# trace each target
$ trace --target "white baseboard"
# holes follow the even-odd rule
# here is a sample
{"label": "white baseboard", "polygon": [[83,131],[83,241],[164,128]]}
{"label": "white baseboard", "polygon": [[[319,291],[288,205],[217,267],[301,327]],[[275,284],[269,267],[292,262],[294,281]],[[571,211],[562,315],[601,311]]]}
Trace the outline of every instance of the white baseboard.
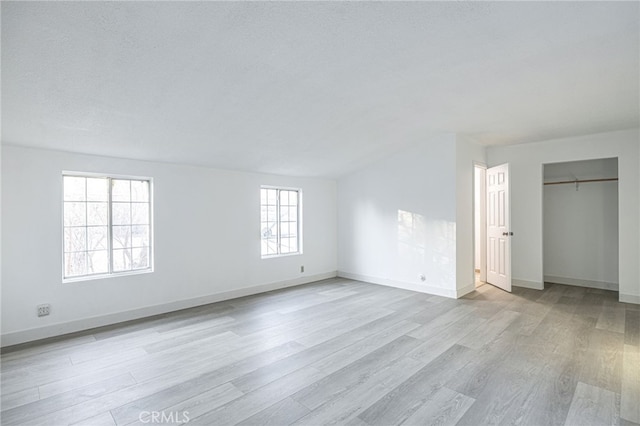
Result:
{"label": "white baseboard", "polygon": [[513,279],[512,277],[512,286],[513,286],[532,289],[539,290],[544,290],[544,283],[540,282],[530,281],[518,279]]}
{"label": "white baseboard", "polygon": [[544,277],[545,282],[577,286],[592,288],[615,291],[618,291],[618,283],[614,283],[595,281],[591,280],[579,279],[546,275]]}
{"label": "white baseboard", "polygon": [[635,304],[640,304],[640,295],[635,295],[619,293],[619,301],[621,302]]}
{"label": "white baseboard", "polygon": [[330,272],[296,278],[289,280],[270,283],[188,299],[121,312],[55,324],[3,334],[0,338],[0,346],[4,347],[90,329],[94,328],[147,317],[222,301],[305,284],[336,277],[337,271]]}
{"label": "white baseboard", "polygon": [[341,271],[338,271],[338,277],[344,278],[376,284],[408,290],[435,295],[451,298],[458,298],[456,290],[452,290],[440,287],[418,284],[375,277]]}

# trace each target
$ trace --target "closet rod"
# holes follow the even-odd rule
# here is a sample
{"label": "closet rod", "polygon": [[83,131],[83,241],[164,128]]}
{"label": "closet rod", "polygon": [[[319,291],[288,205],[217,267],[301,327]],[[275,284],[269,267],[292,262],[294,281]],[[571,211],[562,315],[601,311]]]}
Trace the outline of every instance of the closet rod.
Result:
{"label": "closet rod", "polygon": [[544,185],[549,185],[568,184],[573,184],[582,183],[595,182],[616,181],[618,181],[618,178],[603,178],[601,179],[593,179],[577,180],[569,181],[549,182],[545,182]]}

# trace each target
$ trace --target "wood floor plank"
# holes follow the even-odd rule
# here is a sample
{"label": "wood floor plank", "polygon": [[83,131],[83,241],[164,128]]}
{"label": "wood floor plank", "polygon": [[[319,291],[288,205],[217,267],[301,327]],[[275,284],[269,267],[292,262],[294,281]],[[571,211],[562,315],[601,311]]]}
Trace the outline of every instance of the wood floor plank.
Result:
{"label": "wood floor plank", "polygon": [[345,426],[371,426],[369,425],[358,417],[354,417],[349,420],[345,422],[344,423]]}
{"label": "wood floor plank", "polygon": [[573,317],[576,311],[580,304],[581,300],[580,298],[565,296],[564,295],[559,298],[557,302],[553,304],[549,313],[547,316],[556,317],[563,320]]}
{"label": "wood floor plank", "polygon": [[[144,368],[159,363],[163,359],[175,359],[176,353],[162,354],[154,354],[153,356],[120,359],[121,362],[117,363],[119,351],[115,350],[110,350],[103,349],[105,358],[95,359],[90,362],[78,364],[60,368],[50,374],[43,375],[41,374],[30,379],[27,383],[34,382],[40,384],[40,390],[42,398],[74,389],[89,383],[93,383],[107,378],[116,376],[129,371],[135,371],[137,367]],[[190,349],[188,345],[180,346],[189,350],[193,355],[198,356],[198,354],[206,353],[206,346],[197,350]],[[114,348],[118,348],[117,344]]]}
{"label": "wood floor plank", "polygon": [[520,313],[518,317],[513,320],[513,322],[506,327],[505,330],[510,332],[527,336],[530,336],[540,324],[545,316],[543,315],[533,315],[524,313]]}
{"label": "wood floor plank", "polygon": [[488,319],[485,325],[468,333],[464,338],[460,339],[457,343],[474,349],[479,349],[487,343],[492,341],[496,336],[504,331],[515,320],[520,316],[520,313],[509,311],[500,311],[498,314]]}
{"label": "wood floor plank", "polygon": [[142,348],[127,348],[125,347],[116,353],[104,352],[100,355],[94,354],[88,357],[86,353],[77,356],[72,353],[70,357],[72,364],[77,365],[84,363],[90,362],[95,365],[98,364],[102,366],[117,364],[130,359],[134,359],[143,357],[147,355],[147,352]]}
{"label": "wood floor plank", "polygon": [[620,333],[625,333],[625,314],[626,310],[617,303],[613,302],[605,302],[603,306],[597,321],[596,328]]}
{"label": "wood floor plank", "polygon": [[[578,318],[572,321],[544,328],[538,334],[531,336],[518,335],[511,336],[506,331],[489,345],[483,347],[481,353],[466,366],[446,385],[454,390],[476,398],[476,402],[465,414],[461,420],[462,424],[502,423],[507,424],[561,424],[565,421],[574,393],[578,378],[587,362],[591,333],[595,325],[595,318]],[[544,320],[555,319],[554,315],[550,315]],[[555,340],[562,340],[561,344]]]}
{"label": "wood floor plank", "polygon": [[625,339],[624,343],[630,345],[636,346],[640,346],[640,310],[626,309],[625,314]]}
{"label": "wood floor plank", "polygon": [[441,388],[409,417],[402,424],[408,426],[420,426],[428,424],[446,425],[453,426],[457,424],[464,414],[474,403],[475,399],[468,397],[444,387]]}
{"label": "wood floor plank", "polygon": [[600,295],[591,293],[585,291],[585,293],[575,311],[575,315],[582,315],[592,317],[598,319],[602,313],[604,300]]}
{"label": "wood floor plank", "polygon": [[56,372],[67,369],[72,366],[71,359],[68,356],[64,357],[56,357],[50,362],[39,363],[38,365],[32,365],[28,362],[21,368],[17,368],[5,371],[0,376],[0,388],[3,393],[14,393],[40,384],[44,381],[52,380],[56,377]]}
{"label": "wood floor plank", "polygon": [[451,309],[448,308],[434,317],[429,316],[429,317],[418,318],[417,316],[411,317],[411,321],[419,322],[423,324],[422,326],[412,331],[409,335],[417,339],[426,340],[450,326],[462,318],[472,313],[475,309],[473,306],[461,305]]}
{"label": "wood floor plank", "polygon": [[127,371],[116,367],[116,369],[96,369],[96,370],[81,376],[73,376],[68,378],[47,383],[38,387],[40,399],[44,399],[80,388],[89,384],[99,383],[104,380],[118,376],[126,372]]}
{"label": "wood floor plank", "polygon": [[[472,349],[476,356],[471,358],[457,370],[455,374],[444,383],[448,388],[476,399],[480,399],[480,396],[491,389],[490,381],[496,376],[502,374],[502,365],[509,357],[517,345],[517,340],[511,339],[508,334],[502,333],[489,344],[485,345],[479,350]],[[457,345],[467,348],[469,346]]]}
{"label": "wood floor plank", "polygon": [[[565,422],[573,397],[577,383],[577,369],[572,365],[572,361],[561,355],[555,354],[546,354],[541,357],[530,352],[526,353],[526,347],[522,352],[524,356],[523,365],[530,365],[520,370],[521,377],[523,371],[530,371],[526,386],[528,391],[523,393],[517,402],[508,407],[502,417],[502,424],[549,425],[561,425]],[[485,404],[487,400],[479,400],[479,405]]]}
{"label": "wood floor plank", "polygon": [[160,352],[168,349],[177,347],[181,345],[192,344],[201,344],[204,339],[208,343],[213,341],[217,344],[225,345],[238,340],[240,336],[230,331],[221,331],[218,333],[209,329],[206,329],[195,332],[182,334],[176,338],[157,341],[144,346],[142,349],[148,354]]}
{"label": "wood floor plank", "polygon": [[[458,319],[460,317],[472,311],[473,309],[471,305],[459,304],[450,299],[434,304],[433,306],[429,305],[429,309],[423,310],[408,319],[412,321],[425,325],[424,330],[428,329],[428,324],[433,324],[438,325],[433,321],[439,321],[444,322]],[[446,318],[440,318],[445,314]],[[416,336],[417,339],[422,337]],[[452,313],[451,311],[455,309]]]}
{"label": "wood floor plank", "polygon": [[188,331],[194,328],[199,329],[206,327],[211,327],[235,321],[233,316],[236,311],[234,307],[227,304],[222,303],[211,306],[200,312],[191,312],[182,318],[184,319],[168,321],[154,326],[154,330],[159,333],[165,333],[177,330]]}
{"label": "wood floor plank", "polygon": [[293,398],[309,409],[313,410],[333,399],[337,396],[348,391],[365,380],[376,371],[382,368],[387,364],[405,355],[420,344],[419,340],[406,336],[402,336],[340,369],[294,394]]}
{"label": "wood floor plank", "polygon": [[434,306],[435,305],[434,300],[437,300],[438,296],[431,295],[425,294],[416,294],[411,296],[393,303],[387,304],[386,308],[396,311],[406,312],[408,309],[414,313],[416,313]]}
{"label": "wood floor plank", "polygon": [[[58,366],[62,363],[68,364],[72,362],[69,356],[69,349],[65,347],[59,350],[53,350],[42,353],[27,355],[23,358],[15,358],[7,359],[3,356],[1,365],[2,369],[0,376],[4,381],[16,375],[20,375],[22,370],[26,368],[34,370],[42,371],[48,368],[54,368]],[[15,353],[10,354],[15,356]]]}
{"label": "wood floor plank", "polygon": [[508,305],[505,305],[505,301],[493,300],[489,300],[482,299],[478,300],[474,300],[473,302],[465,302],[466,305],[471,306],[475,309],[474,314],[480,318],[487,319],[492,317],[502,310],[507,309]]}
{"label": "wood floor plank", "polygon": [[545,287],[545,291],[541,292],[540,297],[536,301],[540,303],[552,305],[558,302],[568,287],[569,286],[565,286],[556,284],[544,283]]}
{"label": "wood floor plank", "polygon": [[564,297],[566,297],[578,299],[582,300],[587,294],[587,288],[585,287],[573,286],[566,286],[563,296]]}
{"label": "wood floor plank", "polygon": [[232,401],[215,410],[209,412],[191,420],[188,424],[205,425],[215,425],[219,426],[232,425],[243,421],[278,402],[290,396],[299,390],[320,379],[324,374],[311,367],[305,367],[269,384]]}
{"label": "wood floor plank", "polygon": [[360,359],[374,351],[388,344],[413,330],[419,326],[418,324],[403,320],[390,326],[390,327],[346,347],[321,358],[311,365],[327,374],[335,372]]}
{"label": "wood floor plank", "polygon": [[455,345],[432,361],[393,389],[365,410],[359,414],[360,419],[371,425],[393,425],[400,424],[406,420],[439,390],[456,372],[470,361],[475,354],[473,350],[459,345]]}
{"label": "wood floor plank", "polygon": [[[386,316],[367,323],[355,329],[344,333],[329,340],[310,347],[283,359],[257,369],[233,381],[235,386],[245,392],[255,389],[305,366],[310,365],[328,374],[327,368],[334,368],[341,363],[350,363],[352,359],[345,356],[336,358],[334,354],[339,351],[348,351],[352,356],[358,358],[371,351],[391,341],[417,326],[406,321],[399,321],[394,317]],[[330,367],[325,363],[315,364],[326,359],[333,360]]]}
{"label": "wood floor plank", "polygon": [[[539,350],[563,354],[567,354],[577,344],[589,336],[591,332],[595,327],[597,319],[586,317],[575,317],[567,312],[558,312],[554,308],[545,317],[531,335],[531,341],[541,346]],[[572,313],[572,306],[567,307]]]}
{"label": "wood floor plank", "polygon": [[623,365],[621,389],[621,398],[620,417],[626,421],[633,422],[640,424],[640,346],[625,345],[623,355]]}
{"label": "wood floor plank", "polygon": [[[143,357],[129,356],[132,352],[125,350],[129,347],[135,348],[149,341],[157,340],[160,334],[147,330],[147,336],[140,334],[140,331],[134,332],[134,341],[122,334],[112,338],[98,341],[94,339],[82,346],[74,346],[70,348],[63,348],[64,355],[60,358],[60,350],[55,351],[56,356],[50,358],[53,362],[39,363],[35,366],[28,362],[19,369],[12,369],[4,373],[2,381],[3,391],[7,392],[11,389],[21,389],[35,385],[40,386],[57,381],[69,379],[75,376],[85,376],[92,377],[97,370],[116,365],[122,366],[124,361],[139,362]],[[91,363],[72,364],[70,355],[92,353]],[[118,375],[127,370],[118,368],[111,376]],[[120,349],[125,348],[124,354]],[[77,381],[82,382],[82,378]]]}
{"label": "wood floor plank", "polygon": [[105,412],[152,394],[159,392],[169,387],[182,383],[186,379],[193,377],[188,374],[183,374],[164,380],[156,380],[131,386],[93,398],[83,402],[65,406],[60,406],[58,410],[54,412],[34,419],[29,422],[29,426],[47,426],[79,422],[98,413]]}
{"label": "wood floor plank", "polygon": [[339,324],[330,327],[326,327],[314,333],[296,339],[296,341],[308,347],[318,344],[336,337],[344,333],[365,325],[370,322],[384,317],[393,315],[395,312],[384,309],[376,309],[378,310],[361,313],[357,313],[347,321],[343,321]]}
{"label": "wood floor plank", "polygon": [[293,424],[301,426],[312,425],[339,424],[350,424],[355,422],[355,418],[380,399],[392,389],[399,385],[418,371],[424,364],[409,358],[401,358],[368,376],[362,381],[339,397],[332,398]]}
{"label": "wood floor plank", "polygon": [[614,425],[618,423],[619,419],[619,408],[620,404],[619,397],[616,393],[580,382],[579,381],[565,424],[567,426],[589,426]]}
{"label": "wood floor plank", "polygon": [[34,419],[45,416],[56,411],[62,406],[68,406],[75,405],[102,395],[111,393],[136,383],[131,374],[125,374],[115,378],[107,380],[68,392],[48,398],[36,401],[7,410],[3,410],[2,415],[2,421],[3,425],[19,425],[29,423]]}
{"label": "wood floor plank", "polygon": [[220,368],[260,356],[260,354],[269,351],[280,353],[281,348],[289,354],[304,350],[303,346],[297,343],[288,341],[284,339],[277,338],[264,340],[259,339],[245,342],[241,345],[228,345],[229,347],[211,345],[195,348],[188,347],[185,352],[181,346],[174,350],[161,352],[159,357],[149,358],[154,360],[150,363],[136,363],[129,366],[129,370],[138,382],[144,382],[159,377],[176,374],[182,371],[200,370],[207,367],[207,371]]}
{"label": "wood floor plank", "polygon": [[69,426],[117,426],[111,414],[107,411],[90,417],[82,420],[78,422],[72,424]]}
{"label": "wood floor plank", "polygon": [[[531,393],[524,398],[521,404],[522,409],[511,408],[505,416],[514,421],[521,419],[524,424],[564,424],[581,374],[589,365],[589,351],[591,343],[593,320],[573,321],[570,328],[558,327],[559,331],[555,336],[556,339],[567,341],[560,345],[548,345],[535,337],[520,341],[516,348],[515,359],[521,359],[543,367],[542,371],[537,371],[536,377],[531,379],[535,381]],[[545,339],[554,334],[542,334]]]}
{"label": "wood floor plank", "polygon": [[322,292],[316,293],[317,297],[313,298],[307,296],[304,301],[301,301],[296,304],[281,308],[276,312],[283,314],[300,311],[309,307],[336,301],[343,298],[356,295],[357,292],[345,289],[341,289],[340,292]]}
{"label": "wood floor plank", "polygon": [[[169,406],[166,401],[155,400],[150,401],[146,408],[133,411],[133,414],[137,414],[137,420],[130,422],[131,418],[118,418],[119,422],[116,424],[123,424],[139,426],[152,423],[159,423],[152,417],[164,414],[166,418],[170,415],[173,420],[178,419],[183,421],[174,421],[168,423],[180,423],[184,422],[189,423],[192,419],[218,408],[244,395],[245,394],[229,383],[225,383],[221,385],[203,392],[197,393],[196,395]],[[178,397],[173,400],[181,399]]]}
{"label": "wood floor plank", "polygon": [[580,375],[580,381],[595,386],[615,392],[620,394],[622,376],[624,344],[624,334],[593,328],[589,340],[589,346],[586,355],[586,359]]}
{"label": "wood floor plank", "polygon": [[255,369],[283,358],[302,349],[299,345],[292,343],[259,353],[235,363],[203,373],[197,377],[187,380],[158,392],[133,401],[127,404],[112,410],[112,415],[118,424],[125,424],[136,419],[141,410],[157,411],[180,402],[186,399],[191,398],[234,379]]}
{"label": "wood floor plank", "polygon": [[32,387],[17,392],[11,393],[6,393],[2,392],[0,406],[3,411],[23,405],[32,402],[39,400],[40,398],[38,387]]}
{"label": "wood floor plank", "polygon": [[291,398],[286,398],[281,401],[269,407],[239,423],[238,426],[279,426],[291,424],[308,414],[309,410]]}
{"label": "wood floor plank", "polygon": [[511,424],[518,423],[519,412],[531,402],[531,397],[539,383],[538,381],[543,370],[543,364],[538,363],[532,364],[522,360],[511,361],[504,358],[496,373],[490,375],[483,387],[483,391],[478,393],[475,403],[465,411],[460,421],[461,424]]}
{"label": "wood floor plank", "polygon": [[[340,348],[346,350],[352,346],[357,345],[364,339],[373,338],[376,334],[370,335],[376,330],[380,329],[384,332],[389,327],[395,331],[394,321],[387,316],[370,322],[360,327],[308,348],[282,359],[259,368],[233,380],[235,386],[245,392],[256,389],[282,377],[309,364],[319,370],[315,363],[332,355]],[[400,327],[405,326],[405,324],[401,324]]]}
{"label": "wood floor plank", "polygon": [[475,312],[460,319],[430,338],[425,342],[407,354],[408,356],[425,363],[430,362],[445,352],[465,336],[477,329],[481,328],[485,325],[487,320],[481,317],[476,316]]}
{"label": "wood floor plank", "polygon": [[[276,335],[285,335],[290,337],[290,340],[305,337],[311,334],[324,330],[324,334],[331,330],[335,325],[341,325],[353,321],[360,320],[364,317],[371,316],[372,313],[377,314],[379,310],[376,305],[362,304],[358,310],[350,309],[357,300],[345,300],[346,298],[341,300],[341,303],[330,304],[325,306],[315,306],[296,312],[284,315],[279,314],[279,321],[265,322],[263,317],[260,321],[268,326],[242,337],[248,337],[257,336],[263,340],[265,336]],[[311,344],[305,343],[308,347]],[[361,306],[365,306],[364,310]]]}
{"label": "wood floor plank", "polygon": [[88,343],[92,343],[96,340],[95,335],[83,332],[78,335],[69,335],[56,337],[39,342],[31,342],[6,348],[2,348],[1,356],[3,364],[8,368],[11,360],[19,360],[19,363],[28,359],[32,361],[34,357],[38,358],[41,357],[46,359],[49,355],[44,354],[76,347],[80,347]]}
{"label": "wood floor plank", "polygon": [[530,299],[521,298],[517,298],[510,302],[506,307],[506,309],[524,314],[529,314],[535,316],[540,316],[544,317],[552,307],[553,305],[549,303],[542,303],[538,300],[540,297],[540,292],[536,291],[538,297]]}

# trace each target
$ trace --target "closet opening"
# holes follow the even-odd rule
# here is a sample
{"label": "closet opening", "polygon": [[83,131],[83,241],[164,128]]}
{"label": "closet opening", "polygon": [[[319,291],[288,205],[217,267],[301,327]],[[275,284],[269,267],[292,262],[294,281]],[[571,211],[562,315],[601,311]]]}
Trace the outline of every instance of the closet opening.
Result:
{"label": "closet opening", "polygon": [[543,164],[543,273],[545,285],[552,283],[600,289],[618,291],[618,213],[618,158],[606,158],[602,159]]}

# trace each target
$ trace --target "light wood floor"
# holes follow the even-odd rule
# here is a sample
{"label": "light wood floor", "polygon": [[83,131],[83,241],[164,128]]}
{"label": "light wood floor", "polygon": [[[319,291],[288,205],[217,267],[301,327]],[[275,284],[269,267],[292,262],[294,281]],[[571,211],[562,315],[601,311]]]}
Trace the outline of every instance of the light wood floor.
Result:
{"label": "light wood floor", "polygon": [[536,425],[629,425],[640,422],[640,308],[636,305],[619,303],[614,292],[550,284],[544,292],[517,288],[512,295],[485,284],[463,299],[455,300],[341,279],[333,280],[219,303],[7,350],[2,354],[2,425],[43,425],[86,424],[91,425],[179,423],[214,425],[321,425],[329,423],[355,425],[452,425],[511,424]]}

